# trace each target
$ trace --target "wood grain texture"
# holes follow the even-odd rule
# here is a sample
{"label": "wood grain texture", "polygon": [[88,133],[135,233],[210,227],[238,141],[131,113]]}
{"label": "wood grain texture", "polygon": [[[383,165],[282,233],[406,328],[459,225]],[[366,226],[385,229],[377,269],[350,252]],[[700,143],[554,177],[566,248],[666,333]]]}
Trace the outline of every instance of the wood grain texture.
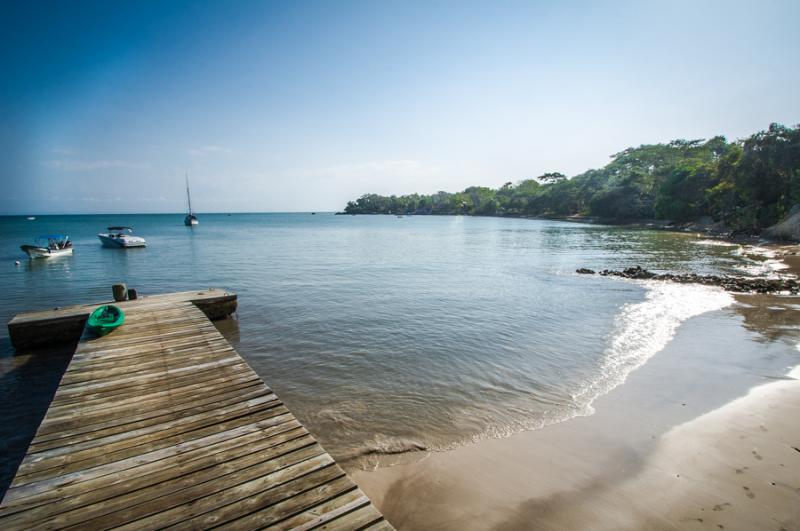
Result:
{"label": "wood grain texture", "polygon": [[[44,419],[0,507],[0,529],[153,529],[166,527],[192,529],[222,526],[229,529],[359,529],[376,525],[392,529],[369,500],[212,325],[190,297],[201,296],[211,300],[223,294],[213,291],[158,296],[124,304],[126,324],[105,337],[81,340]],[[85,306],[18,315],[18,323],[73,316],[87,312]]]}

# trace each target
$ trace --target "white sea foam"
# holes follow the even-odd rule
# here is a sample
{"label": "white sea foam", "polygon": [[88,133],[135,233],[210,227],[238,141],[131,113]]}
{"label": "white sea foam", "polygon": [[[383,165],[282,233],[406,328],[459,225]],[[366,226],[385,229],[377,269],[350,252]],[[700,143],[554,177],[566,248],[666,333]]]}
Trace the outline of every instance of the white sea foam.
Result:
{"label": "white sea foam", "polygon": [[[474,442],[489,438],[505,438],[521,431],[538,429],[579,416],[587,416],[594,413],[593,402],[623,383],[632,372],[643,365],[652,357],[665,348],[683,322],[695,316],[724,308],[734,302],[734,298],[719,287],[684,284],[677,284],[659,281],[641,281],[619,280],[623,282],[634,282],[647,288],[645,301],[625,304],[615,319],[610,338],[594,377],[584,381],[578,391],[573,393],[571,403],[543,413],[539,412],[532,416],[523,415],[515,421],[489,427],[484,431],[469,438]],[[446,450],[461,446],[463,441],[435,449]]]}
{"label": "white sea foam", "polygon": [[764,247],[758,246],[741,246],[736,252],[735,254],[744,255],[759,255],[763,256],[767,258],[774,258],[779,255],[775,250]]}
{"label": "white sea foam", "polygon": [[[780,258],[780,254],[775,250],[759,246],[742,246],[733,251],[734,255],[741,256],[748,259],[748,263],[742,265],[737,267],[738,270],[748,275],[757,276],[764,276],[770,278],[777,278],[780,271],[790,267]],[[750,257],[757,256],[763,258],[759,260]]]}
{"label": "white sea foam", "polygon": [[692,241],[693,244],[698,245],[709,246],[732,247],[739,247],[739,244],[728,242],[721,240],[704,239],[706,240],[698,240]]}
{"label": "white sea foam", "polygon": [[654,355],[663,349],[674,336],[679,326],[688,319],[706,312],[722,309],[734,302],[733,296],[716,287],[646,281],[641,283],[649,289],[643,302],[625,304],[616,319],[609,346],[605,350],[601,364],[596,374],[574,397],[579,414],[588,415],[594,412],[592,404],[596,398],[607,393],[624,382],[630,373],[643,365]]}
{"label": "white sea foam", "polygon": [[779,278],[786,275],[779,275],[778,272],[789,267],[777,260],[768,260],[763,262],[755,262],[741,265],[736,267],[737,270],[748,276],[754,276],[770,278]]}

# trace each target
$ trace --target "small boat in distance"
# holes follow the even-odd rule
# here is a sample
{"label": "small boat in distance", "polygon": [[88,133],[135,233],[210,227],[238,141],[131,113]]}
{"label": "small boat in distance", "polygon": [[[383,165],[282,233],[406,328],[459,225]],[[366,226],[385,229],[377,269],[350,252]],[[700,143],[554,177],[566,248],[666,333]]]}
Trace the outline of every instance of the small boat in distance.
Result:
{"label": "small boat in distance", "polygon": [[144,238],[132,234],[134,228],[125,226],[113,226],[107,228],[108,233],[99,233],[98,237],[104,246],[115,248],[123,248],[146,247],[146,242]]}
{"label": "small boat in distance", "polygon": [[23,245],[19,248],[31,258],[47,258],[68,255],[73,255],[73,248],[72,243],[67,235],[52,234],[50,235],[43,235],[36,237],[33,245]]}
{"label": "small boat in distance", "polygon": [[183,221],[186,226],[193,226],[198,224],[199,222],[197,218],[193,213],[191,203],[189,184],[188,178],[188,174],[186,174],[186,186],[188,206],[188,213]]}
{"label": "small boat in distance", "polygon": [[27,220],[34,220],[37,218],[34,216],[29,216],[28,215]]}

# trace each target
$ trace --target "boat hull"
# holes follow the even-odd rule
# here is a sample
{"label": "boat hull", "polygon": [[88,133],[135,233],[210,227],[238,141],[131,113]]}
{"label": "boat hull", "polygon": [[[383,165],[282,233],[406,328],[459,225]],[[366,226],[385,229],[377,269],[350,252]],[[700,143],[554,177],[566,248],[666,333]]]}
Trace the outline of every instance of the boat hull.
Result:
{"label": "boat hull", "polygon": [[51,258],[61,256],[73,255],[73,249],[71,248],[53,250],[48,248],[31,245],[24,245],[19,248],[24,252],[32,259],[45,258]]}
{"label": "boat hull", "polygon": [[184,224],[187,226],[194,226],[199,224],[199,222],[195,216],[193,215],[188,215],[185,217]]}
{"label": "boat hull", "polygon": [[146,247],[146,241],[142,238],[135,236],[121,235],[123,236],[116,236],[102,233],[97,235],[103,245],[103,246],[113,248],[127,248]]}

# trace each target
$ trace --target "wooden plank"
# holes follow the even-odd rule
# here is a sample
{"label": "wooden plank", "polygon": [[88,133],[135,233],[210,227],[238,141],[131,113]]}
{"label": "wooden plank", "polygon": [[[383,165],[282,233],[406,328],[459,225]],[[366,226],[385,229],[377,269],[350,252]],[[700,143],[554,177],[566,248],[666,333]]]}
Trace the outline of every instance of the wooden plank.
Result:
{"label": "wooden plank", "polygon": [[290,413],[281,416],[264,419],[253,419],[252,423],[215,433],[179,446],[173,446],[150,452],[144,453],[122,460],[113,462],[100,466],[39,481],[29,484],[18,485],[13,482],[3,501],[3,506],[10,501],[40,495],[49,491],[56,492],[62,487],[85,481],[96,479],[109,475],[117,475],[124,471],[126,477],[132,473],[131,469],[172,457],[197,449],[238,437],[245,434],[280,425],[295,420]]}
{"label": "wooden plank", "polygon": [[157,345],[161,348],[152,348],[154,347],[132,349],[126,352],[121,352],[116,355],[112,353],[101,358],[75,359],[75,365],[66,375],[80,374],[89,371],[103,370],[112,367],[135,367],[143,362],[152,361],[155,356],[160,356],[166,359],[173,358],[179,358],[185,355],[195,355],[199,352],[207,352],[211,353],[233,351],[229,344],[216,341],[200,341],[196,340],[191,342],[182,341],[177,343]]}
{"label": "wooden plank", "polygon": [[91,370],[85,370],[64,375],[61,384],[66,387],[77,384],[87,383],[101,379],[108,381],[125,377],[138,377],[157,374],[166,368],[173,369],[189,366],[194,366],[201,362],[216,361],[233,358],[238,358],[238,354],[232,349],[198,351],[184,356],[169,356],[158,360],[148,361],[143,361],[137,364],[122,364],[114,366],[104,366]]}
{"label": "wooden plank", "polygon": [[132,353],[157,352],[170,348],[181,348],[187,341],[191,344],[193,342],[201,343],[210,341],[219,342],[219,337],[206,334],[197,334],[198,331],[211,332],[211,329],[194,329],[196,335],[188,334],[180,335],[170,339],[161,333],[157,338],[142,344],[130,346],[120,341],[98,343],[98,345],[91,345],[83,344],[80,351],[75,354],[77,361],[100,361],[100,359],[121,358]]}
{"label": "wooden plank", "polygon": [[[114,347],[118,350],[124,347],[133,348],[142,345],[150,344],[155,341],[159,342],[166,341],[196,341],[197,335],[199,331],[196,326],[188,326],[184,327],[168,327],[163,330],[156,329],[147,331],[140,334],[128,336],[122,336],[114,340]],[[103,351],[106,357],[111,353],[107,351],[107,347],[105,343],[102,339],[95,339],[96,344],[91,344],[83,347],[85,352],[94,352]]]}
{"label": "wooden plank", "polygon": [[[223,415],[227,418],[235,418],[240,410],[245,408],[249,411],[253,407],[264,404],[271,408],[282,405],[275,395],[262,387],[257,387],[246,394],[235,392],[220,396],[216,400],[200,399],[195,403],[184,404],[184,408],[176,407],[172,412],[165,408],[164,414],[152,410],[148,413],[160,421],[151,426],[147,423],[139,428],[134,427],[139,424],[136,417],[111,418],[95,424],[84,425],[79,422],[71,421],[64,423],[49,423],[40,427],[42,435],[61,434],[66,437],[82,433],[88,430],[95,432],[95,440],[102,435],[94,430],[122,424],[129,425],[126,433],[113,439],[103,438],[102,444],[109,444],[116,440],[137,438],[141,435],[165,429],[158,426],[165,424],[178,429],[170,431],[176,433],[203,425],[207,417]],[[76,451],[84,446],[73,443],[71,450]],[[141,420],[146,422],[150,418],[147,413],[142,413]]]}
{"label": "wooden plank", "polygon": [[[172,402],[186,395],[193,396],[204,393],[210,388],[220,386],[235,385],[242,382],[261,381],[258,377],[247,370],[239,375],[235,374],[225,379],[216,379],[216,375],[180,386],[171,386],[164,391],[157,388],[150,389],[138,395],[138,402],[159,401],[168,400]],[[101,410],[122,405],[131,405],[132,403],[126,396],[107,398],[94,404],[88,401],[75,403],[66,402],[59,405],[51,405],[50,410],[56,417],[66,413],[72,415],[76,415],[84,412],[89,413],[95,410]]]}
{"label": "wooden plank", "polygon": [[[232,519],[220,527],[225,529],[241,531],[260,529],[277,523],[288,518],[332,499],[342,502],[337,497],[342,494],[357,491],[349,478],[343,475],[333,480],[322,483],[296,495],[289,497],[255,512],[239,518]],[[200,525],[214,521],[219,521],[219,515],[215,513],[203,519]],[[365,499],[364,495],[356,492],[358,499]],[[234,514],[231,509],[230,505],[227,509],[228,514]],[[344,514],[349,510],[343,510],[338,514]],[[350,507],[354,509],[358,507]]]}
{"label": "wooden plank", "polygon": [[[270,529],[276,531],[286,531],[290,530],[305,531],[316,527],[371,502],[359,489],[353,489],[313,507],[292,517],[271,525]],[[232,528],[237,525],[237,521],[221,528]],[[263,510],[268,512],[269,508]],[[257,515],[261,513],[253,513]]]}
{"label": "wooden plank", "polygon": [[127,364],[103,366],[92,370],[87,370],[65,374],[60,384],[66,387],[77,384],[87,383],[101,379],[108,381],[124,377],[138,377],[157,374],[166,368],[173,369],[196,365],[200,362],[215,361],[233,358],[238,358],[238,354],[231,349],[213,351],[209,350],[205,351],[196,350],[195,353],[184,356],[169,356],[158,360],[146,361],[136,364]]}
{"label": "wooden plank", "polygon": [[344,531],[363,528],[381,522],[383,518],[379,511],[373,505],[366,505],[322,525],[317,529],[331,531]]}
{"label": "wooden plank", "polygon": [[[108,336],[81,341],[28,452],[0,506],[0,526],[4,529],[106,529],[112,527],[143,529],[223,526],[233,529],[252,529],[270,526],[307,529],[329,525],[352,529],[385,522],[363,494],[221,335],[195,305],[180,294],[127,304],[127,323]],[[30,322],[49,317],[46,312],[19,318]],[[74,308],[56,311],[59,317],[86,309]]]}
{"label": "wooden plank", "polygon": [[206,339],[187,342],[182,340],[177,342],[153,344],[134,348],[119,349],[116,353],[109,350],[93,355],[75,356],[68,372],[77,372],[94,369],[98,369],[115,364],[135,364],[144,359],[150,359],[155,355],[161,355],[178,356],[184,353],[203,349],[220,350],[232,349],[228,343],[215,339]]}
{"label": "wooden plank", "polygon": [[[270,504],[290,496],[298,489],[304,489],[307,482],[324,483],[340,477],[344,474],[326,453],[318,456],[264,475],[252,480],[223,489],[219,487],[228,487],[227,483],[219,484],[213,483],[202,489],[196,489],[159,501],[174,504],[177,500],[182,503],[166,511],[154,512],[162,507],[152,504],[142,507],[140,511],[126,516],[129,523],[119,529],[158,529],[170,526],[177,528],[209,528],[216,523],[235,516],[255,506]],[[135,519],[142,512],[149,514],[145,518]]]}
{"label": "wooden plank", "polygon": [[[223,379],[209,377],[193,382],[186,383],[180,386],[170,386],[164,390],[158,387],[150,388],[137,395],[139,404],[144,407],[151,402],[160,404],[167,400],[171,403],[177,403],[186,396],[191,397],[208,391],[216,387],[232,386],[246,382],[263,382],[256,376],[248,371],[244,371],[240,374],[234,374]],[[51,405],[49,412],[56,418],[62,416],[73,416],[78,413],[85,414],[90,414],[95,411],[109,410],[115,407],[136,405],[127,398],[123,397],[109,397],[96,403],[82,402],[69,402],[65,400],[63,404]]]}
{"label": "wooden plank", "polygon": [[239,470],[271,460],[277,462],[281,457],[286,462],[300,461],[319,455],[323,452],[307,433],[302,437],[290,438],[284,443],[267,448],[268,441],[259,441],[240,450],[244,455],[234,458],[235,454],[230,452],[225,455],[226,461],[217,462],[211,459],[212,464],[191,473],[186,473],[184,468],[175,468],[168,471],[137,478],[134,484],[117,485],[113,496],[107,491],[84,493],[70,500],[70,504],[51,504],[39,506],[36,513],[40,528],[62,528],[73,525],[82,524],[87,527],[91,525],[89,521],[104,518],[107,523],[114,519],[118,519],[124,523],[126,518],[110,515],[143,504],[149,504],[164,497],[201,484],[236,474]]}
{"label": "wooden plank", "polygon": [[163,448],[173,447],[212,434],[218,433],[249,422],[249,414],[261,413],[265,417],[286,415],[288,411],[275,397],[264,397],[230,408],[225,413],[219,412],[213,415],[193,415],[190,421],[184,422],[177,426],[170,426],[177,423],[160,424],[136,430],[136,437],[130,437],[115,435],[105,437],[101,448],[77,442],[75,451],[68,453],[50,451],[43,454],[29,454],[23,461],[19,468],[16,478],[17,484],[27,483],[54,476],[92,468],[115,461],[154,451]]}
{"label": "wooden plank", "polygon": [[243,361],[242,363],[222,366],[179,376],[141,384],[134,384],[120,388],[103,389],[82,394],[78,393],[67,396],[63,393],[56,392],[54,399],[61,405],[81,403],[97,402],[113,398],[118,399],[128,395],[138,396],[154,389],[177,389],[194,383],[216,378],[221,381],[227,378],[239,377],[253,373]]}
{"label": "wooden plank", "polygon": [[[164,415],[203,405],[218,400],[224,401],[229,395],[242,396],[254,391],[269,392],[258,379],[228,380],[224,386],[212,381],[204,387],[195,386],[184,392],[168,394],[169,402],[166,406],[163,394],[155,398],[144,398],[138,404],[130,400],[113,402],[106,405],[88,407],[82,412],[73,406],[65,411],[58,411],[56,415],[48,419],[48,423],[41,426],[38,432],[40,441],[52,433],[67,430],[74,434],[91,431],[119,424],[129,424],[152,417]],[[200,396],[197,389],[203,389],[204,393]],[[80,417],[76,418],[76,413],[81,413]]]}
{"label": "wooden plank", "polygon": [[384,519],[373,523],[363,528],[362,527],[363,531],[390,531],[394,530],[393,526],[387,521]]}
{"label": "wooden plank", "polygon": [[236,355],[223,360],[215,360],[176,369],[168,369],[154,375],[134,376],[107,381],[103,380],[98,382],[67,385],[58,389],[57,398],[63,397],[68,398],[105,390],[110,391],[130,386],[147,386],[175,378],[222,367],[241,364],[242,360]]}
{"label": "wooden plank", "polygon": [[29,454],[38,455],[58,447],[67,447],[69,452],[77,448],[79,444],[92,444],[97,446],[105,444],[107,437],[149,427],[155,425],[162,425],[182,418],[217,409],[218,407],[239,403],[243,401],[270,395],[261,385],[255,383],[245,389],[235,388],[226,393],[211,395],[195,401],[185,402],[167,409],[152,409],[132,415],[119,416],[118,412],[112,412],[107,416],[108,420],[92,419],[92,424],[60,426],[49,426],[50,430],[42,435],[50,436],[48,440],[38,443],[30,448]]}
{"label": "wooden plank", "polygon": [[[177,477],[197,471],[211,465],[235,459],[240,456],[262,448],[259,443],[265,442],[268,447],[309,434],[296,420],[291,419],[267,428],[258,428],[252,425],[229,432],[230,437],[193,449],[158,460],[136,466],[125,471],[124,475],[119,473],[109,474],[70,483],[55,487],[46,491],[5,500],[0,515],[12,514],[35,507],[47,506],[52,510],[51,514],[62,512],[71,507],[102,500],[132,491],[139,487],[160,483],[163,477]],[[70,503],[50,503],[67,499]]]}

